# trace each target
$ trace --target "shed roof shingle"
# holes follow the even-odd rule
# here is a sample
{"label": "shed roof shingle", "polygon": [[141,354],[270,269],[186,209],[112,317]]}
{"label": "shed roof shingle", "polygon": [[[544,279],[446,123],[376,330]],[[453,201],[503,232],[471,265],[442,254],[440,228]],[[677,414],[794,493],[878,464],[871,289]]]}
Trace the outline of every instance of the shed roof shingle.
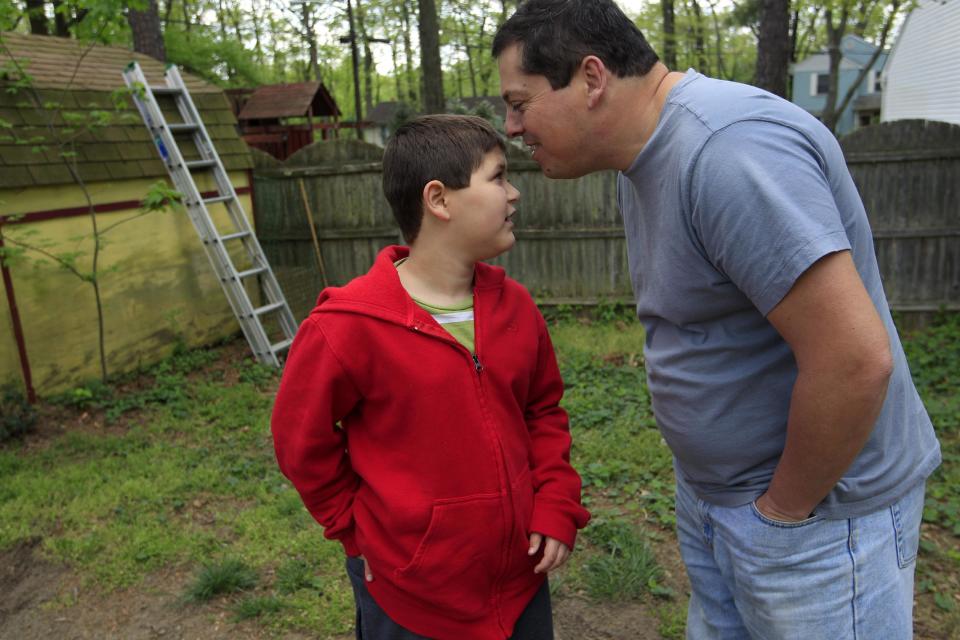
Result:
{"label": "shed roof shingle", "polygon": [[240,121],[247,120],[278,119],[288,117],[306,117],[312,105],[312,115],[316,117],[329,116],[339,116],[340,112],[334,100],[323,84],[319,82],[295,83],[267,85],[256,88],[244,105],[238,117]]}
{"label": "shed roof shingle", "polygon": [[[0,115],[0,189],[73,183],[72,177],[65,167],[63,153],[67,154],[83,180],[93,182],[106,178],[152,178],[166,175],[152,141],[129,96],[116,90],[126,89],[121,72],[133,59],[139,62],[149,83],[162,86],[165,64],[122,48],[88,44],[65,38],[0,32]],[[247,169],[253,166],[248,149],[241,143],[230,106],[221,89],[189,73],[182,73],[184,81],[227,170]],[[18,87],[18,67],[22,68],[33,90]],[[197,153],[190,143],[182,146],[185,157]],[[163,109],[169,118],[176,112],[171,103]]]}

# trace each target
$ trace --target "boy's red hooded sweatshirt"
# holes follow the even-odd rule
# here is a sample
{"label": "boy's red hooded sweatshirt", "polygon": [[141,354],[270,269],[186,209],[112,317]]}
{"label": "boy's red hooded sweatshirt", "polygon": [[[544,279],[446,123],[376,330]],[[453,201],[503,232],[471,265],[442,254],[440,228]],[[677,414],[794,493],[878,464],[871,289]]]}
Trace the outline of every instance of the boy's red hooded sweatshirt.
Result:
{"label": "boy's red hooded sweatshirt", "polygon": [[545,578],[532,570],[540,557],[527,555],[529,533],[536,531],[573,547],[577,529],[585,526],[590,516],[580,505],[580,479],[569,463],[570,439],[566,412],[558,406],[563,388],[545,323],[527,291],[494,266],[476,264],[474,298],[476,358],[406,295],[393,262],[407,255],[406,247],[384,248],[370,271],[342,288],[325,289],[291,347],[273,413],[272,427],[279,464],[328,538],[340,540],[349,556],[365,555],[375,580],[366,584],[375,600],[394,621],[414,632],[432,638],[460,640],[502,640],[512,634],[514,624]]}

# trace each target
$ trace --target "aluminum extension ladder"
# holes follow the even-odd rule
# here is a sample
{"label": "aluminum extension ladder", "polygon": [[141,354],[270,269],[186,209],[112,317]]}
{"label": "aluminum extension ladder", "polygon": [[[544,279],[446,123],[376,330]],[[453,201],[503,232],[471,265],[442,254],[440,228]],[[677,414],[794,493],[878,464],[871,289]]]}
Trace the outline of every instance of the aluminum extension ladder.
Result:
{"label": "aluminum extension ladder", "polygon": [[[184,206],[203,244],[205,251],[255,357],[259,362],[280,367],[280,355],[290,346],[297,329],[297,325],[280,287],[242,208],[235,191],[177,68],[170,64],[165,73],[166,86],[150,86],[138,63],[134,60],[123,72],[125,82],[177,190],[182,194]],[[254,308],[243,281],[256,276],[260,277],[266,304]],[[197,186],[193,172],[211,171],[218,193],[211,197],[204,197]],[[219,203],[226,207],[232,228],[221,234],[207,206]],[[189,134],[200,155],[199,159],[186,161],[175,138],[176,133]],[[172,96],[183,122],[168,123],[156,96]],[[249,262],[238,269],[230,255],[230,248],[237,252],[236,242],[242,244]],[[265,325],[272,315],[281,330],[272,332],[283,338],[273,343]]]}

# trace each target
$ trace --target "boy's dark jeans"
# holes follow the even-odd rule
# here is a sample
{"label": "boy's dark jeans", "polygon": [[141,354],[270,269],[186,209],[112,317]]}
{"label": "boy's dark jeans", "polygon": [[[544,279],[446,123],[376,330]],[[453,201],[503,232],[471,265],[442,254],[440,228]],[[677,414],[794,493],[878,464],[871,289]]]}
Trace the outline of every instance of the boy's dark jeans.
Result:
{"label": "boy's dark jeans", "polygon": [[[363,573],[364,568],[362,559],[348,557],[346,562],[348,575],[354,591],[356,606],[356,640],[430,640],[425,637],[409,631],[391,620],[373,599],[367,590]],[[545,581],[519,618],[516,623],[511,640],[553,640],[552,611],[548,582]]]}

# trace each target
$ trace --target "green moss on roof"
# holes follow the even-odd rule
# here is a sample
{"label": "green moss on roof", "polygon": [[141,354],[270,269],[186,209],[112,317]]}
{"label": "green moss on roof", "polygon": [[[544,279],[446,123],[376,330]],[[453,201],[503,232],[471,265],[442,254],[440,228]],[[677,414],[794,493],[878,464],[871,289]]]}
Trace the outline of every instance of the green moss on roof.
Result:
{"label": "green moss on roof", "polygon": [[[125,95],[121,71],[132,59],[138,59],[151,83],[161,84],[163,64],[120,48],[81,44],[69,39],[6,33],[0,33],[6,48],[0,48],[0,67],[10,67],[11,61],[8,51],[32,78],[32,88],[17,88],[15,78],[0,77],[0,189],[72,183],[73,178],[63,161],[74,162],[81,179],[90,182],[112,179],[157,178],[167,174],[149,134],[129,96]],[[237,133],[236,121],[226,97],[221,90],[188,73],[182,73],[195,104],[226,169],[241,170],[253,167],[249,149]],[[76,66],[80,48],[85,46],[81,69],[75,74],[63,72]],[[177,113],[171,102],[161,106],[168,118]],[[191,144],[183,144],[184,156],[196,156]]]}

